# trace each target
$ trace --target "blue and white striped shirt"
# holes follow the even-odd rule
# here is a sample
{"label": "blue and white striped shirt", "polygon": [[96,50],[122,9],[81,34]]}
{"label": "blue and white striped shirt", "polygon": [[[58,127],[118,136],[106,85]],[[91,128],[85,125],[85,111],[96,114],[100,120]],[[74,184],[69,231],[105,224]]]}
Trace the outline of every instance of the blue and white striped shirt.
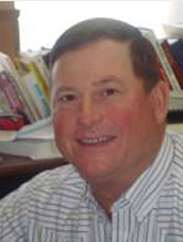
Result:
{"label": "blue and white striped shirt", "polygon": [[17,191],[11,194],[0,202],[0,242],[178,242],[183,241],[183,142],[178,135],[166,135],[162,147],[153,165],[146,170],[137,180],[128,191],[119,198],[113,205],[111,209],[112,217],[111,221],[109,221],[102,209],[98,205],[91,193],[89,187],[86,183],[75,170],[75,168],[71,165],[44,172],[33,179],[32,181],[25,184]]}

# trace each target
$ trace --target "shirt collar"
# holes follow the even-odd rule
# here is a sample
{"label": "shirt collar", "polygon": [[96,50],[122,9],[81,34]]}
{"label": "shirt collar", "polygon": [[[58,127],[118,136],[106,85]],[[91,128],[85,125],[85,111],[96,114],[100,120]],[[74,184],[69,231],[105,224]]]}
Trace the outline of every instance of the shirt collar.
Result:
{"label": "shirt collar", "polygon": [[123,194],[121,198],[114,204],[113,209],[121,208],[125,204],[129,204],[139,220],[142,221],[145,216],[151,211],[160,195],[160,192],[166,181],[169,175],[171,170],[170,168],[173,155],[173,144],[170,136],[167,133],[164,138],[163,143],[157,156],[152,166],[149,167],[138,179],[126,193],[125,195]]}

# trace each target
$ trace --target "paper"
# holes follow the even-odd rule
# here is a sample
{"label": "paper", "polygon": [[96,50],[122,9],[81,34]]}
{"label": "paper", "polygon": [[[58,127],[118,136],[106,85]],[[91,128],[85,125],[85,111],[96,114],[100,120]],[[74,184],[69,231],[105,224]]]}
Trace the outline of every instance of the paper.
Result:
{"label": "paper", "polygon": [[10,131],[0,130],[0,141],[11,141],[15,140],[15,139],[17,135],[17,131]]}
{"label": "paper", "polygon": [[168,124],[167,128],[168,130],[169,131],[174,133],[175,132],[181,134],[183,134],[183,124],[179,123],[177,124]]}
{"label": "paper", "polygon": [[41,139],[45,140],[50,139],[54,139],[54,134],[52,125],[51,121],[51,117],[44,119],[37,122],[31,125],[24,126],[21,130],[17,132],[16,140],[17,139]]}
{"label": "paper", "polygon": [[183,23],[181,22],[182,23],[169,24],[171,23],[167,24],[163,24],[164,29],[167,36],[169,37],[182,38],[183,40]]}
{"label": "paper", "polygon": [[38,121],[37,122],[30,125],[27,125],[22,128],[18,131],[10,131],[0,130],[0,141],[11,141],[19,139],[31,139],[48,140],[52,140],[54,139],[54,135],[53,128],[51,121],[51,117],[48,117],[48,118]]}

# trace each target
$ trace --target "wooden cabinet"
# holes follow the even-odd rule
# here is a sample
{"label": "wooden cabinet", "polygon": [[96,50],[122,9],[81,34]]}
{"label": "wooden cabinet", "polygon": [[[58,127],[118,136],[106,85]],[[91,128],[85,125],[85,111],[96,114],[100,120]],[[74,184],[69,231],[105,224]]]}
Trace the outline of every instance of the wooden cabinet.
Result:
{"label": "wooden cabinet", "polygon": [[68,164],[63,158],[59,158],[43,160],[33,160],[29,158],[9,155],[0,154],[0,199],[17,188],[18,187],[23,183],[28,181],[29,180],[34,176],[39,173],[45,170],[50,169],[56,168],[56,167]]}
{"label": "wooden cabinet", "polygon": [[14,57],[18,55],[19,51],[19,22],[18,24],[19,11],[14,8],[14,2],[0,2],[0,51],[5,53],[12,57]]}

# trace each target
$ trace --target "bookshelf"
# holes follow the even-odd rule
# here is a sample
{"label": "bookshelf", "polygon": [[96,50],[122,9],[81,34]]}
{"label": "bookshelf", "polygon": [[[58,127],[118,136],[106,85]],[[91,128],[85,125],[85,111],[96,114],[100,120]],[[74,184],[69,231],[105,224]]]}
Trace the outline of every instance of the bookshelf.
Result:
{"label": "bookshelf", "polygon": [[[15,9],[14,1],[0,1],[0,52],[3,52],[9,56],[12,60],[20,55],[19,36],[19,25],[18,20],[20,12]],[[18,89],[21,89],[21,92],[26,93],[26,95],[24,95],[22,103],[25,102],[28,106],[24,112],[30,121],[31,122],[41,119],[50,114],[49,105],[49,98],[47,94],[45,95],[48,89],[49,83],[48,77],[48,73],[42,75],[45,77],[43,81],[40,78],[39,84],[42,91],[43,95],[39,97],[39,101],[37,98],[39,92],[38,88],[36,94],[29,85],[22,87],[19,83],[25,81],[16,81],[19,85]],[[162,63],[162,69],[164,69],[164,73],[163,75],[169,82],[175,91],[176,92],[172,91],[171,96],[171,104],[169,108],[170,112],[178,113],[176,117],[183,112],[183,79],[182,82],[182,87],[180,87],[180,83],[178,82],[175,74],[171,67],[171,64],[167,60],[166,56],[162,54],[162,50],[161,43],[157,40],[155,35],[148,29],[142,28],[142,33],[150,40],[152,40],[154,46],[157,51],[159,55],[160,60]],[[25,68],[30,69],[29,72],[34,72],[33,75],[36,75],[37,70],[31,65],[34,63],[30,63]],[[22,78],[27,78],[27,82],[30,81],[30,76],[27,75]],[[21,61],[18,67],[22,66],[22,59]],[[45,85],[44,80],[48,82]],[[42,72],[46,71],[42,69]],[[41,103],[40,100],[44,100]],[[14,78],[17,80],[18,77]],[[33,84],[36,85],[36,83]]]}
{"label": "bookshelf", "polygon": [[[181,61],[178,59],[173,50],[173,45],[169,43],[170,37],[168,36],[165,38],[161,40],[157,38],[153,30],[152,29],[144,28],[140,28],[140,30],[143,36],[149,40],[154,47],[155,50],[157,55],[158,61],[158,65],[160,69],[161,75],[161,79],[166,82],[168,82],[169,86],[171,90],[170,94],[169,111],[169,120],[172,121],[176,115],[176,119],[177,121],[179,117],[182,121],[183,111],[183,52],[180,47],[180,44],[182,48],[183,46],[183,41],[179,36],[176,40],[179,44],[179,48],[178,52],[182,52]],[[181,66],[182,64],[182,68],[181,70]]]}
{"label": "bookshelf", "polygon": [[[50,116],[51,110],[50,111],[49,82],[49,77],[48,64],[46,59],[49,53],[27,53],[21,54],[19,48],[19,36],[18,23],[19,11],[15,9],[14,2],[0,2],[0,34],[0,58],[0,108],[3,112],[7,107],[13,114],[21,114],[22,118],[24,118],[24,124],[32,124],[45,119]],[[168,119],[168,123],[177,122],[183,122],[183,73],[182,76],[182,86],[180,85],[180,81],[178,82],[176,75],[168,59],[161,43],[156,37],[152,30],[145,28],[140,29],[144,36],[151,41],[159,58],[160,68],[164,70],[163,75],[165,81],[168,81],[172,89],[170,97],[170,103]],[[7,92],[5,86],[9,88]],[[6,55],[1,54],[3,51]],[[16,107],[15,104],[15,96],[16,98]]]}
{"label": "bookshelf", "polygon": [[[52,159],[46,160],[32,160],[27,157],[22,157],[10,155],[4,155],[0,154],[0,192],[0,198],[7,194],[9,192],[17,188],[19,185],[28,180],[38,173],[46,169],[51,169],[58,166],[68,164],[63,158]],[[19,27],[18,23],[19,11],[15,9],[13,2],[0,2],[0,52],[6,53],[9,57],[13,59],[19,56]],[[173,113],[174,117],[169,112],[168,122],[174,122],[176,116],[176,123],[180,122],[183,123],[183,105],[178,111]],[[169,127],[177,130],[183,133],[183,125],[180,124],[175,126],[169,126]],[[34,108],[30,107],[34,117],[39,119],[39,113],[33,113]],[[46,69],[43,71],[43,75],[45,78],[45,80],[48,80],[47,76]],[[180,95],[175,97],[180,101]],[[175,82],[171,82],[175,84],[175,88],[177,88]],[[155,39],[156,45],[157,43]],[[24,63],[25,65],[28,63]],[[182,119],[181,121],[180,116]],[[168,76],[168,70],[167,73]]]}

